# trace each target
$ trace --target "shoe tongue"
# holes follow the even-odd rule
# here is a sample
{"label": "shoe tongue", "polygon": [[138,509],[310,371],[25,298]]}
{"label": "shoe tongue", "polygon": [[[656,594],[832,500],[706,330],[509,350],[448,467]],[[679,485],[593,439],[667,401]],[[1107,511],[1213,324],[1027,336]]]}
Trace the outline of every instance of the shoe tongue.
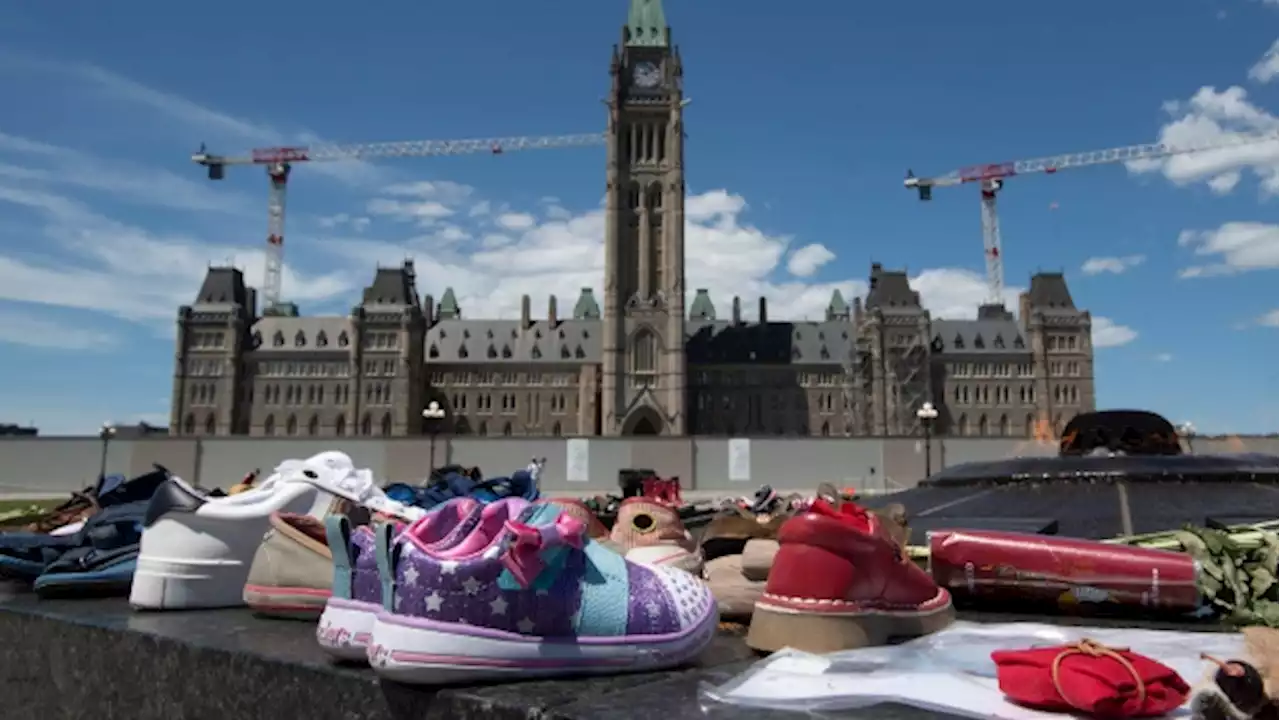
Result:
{"label": "shoe tongue", "polygon": [[101,478],[98,483],[96,488],[95,495],[100,498],[118,488],[125,483],[126,479],[123,475],[113,474]]}

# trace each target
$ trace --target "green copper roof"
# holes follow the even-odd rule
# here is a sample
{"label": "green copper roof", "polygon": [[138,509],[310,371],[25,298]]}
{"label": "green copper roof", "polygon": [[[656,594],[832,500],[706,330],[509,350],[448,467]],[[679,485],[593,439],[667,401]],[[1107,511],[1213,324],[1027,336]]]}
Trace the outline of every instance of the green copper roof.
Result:
{"label": "green copper roof", "polygon": [[626,47],[660,47],[664,48],[668,46],[667,27],[661,0],[630,0],[630,4],[626,28],[627,36]]}
{"label": "green copper roof", "polygon": [[847,317],[849,314],[849,307],[839,290],[837,288],[833,293],[827,309],[827,313],[828,319],[833,319],[841,317]]}
{"label": "green copper roof", "polygon": [[599,305],[595,299],[591,288],[582,288],[580,295],[575,305],[573,313],[575,319],[584,320],[599,319],[601,315]]}
{"label": "green copper roof", "polygon": [[714,305],[706,289],[697,289],[690,313],[691,319],[710,320],[716,320],[716,315]]}
{"label": "green copper roof", "polygon": [[447,287],[442,297],[437,310],[438,315],[443,318],[455,319],[460,315],[460,311],[454,291],[451,287]]}

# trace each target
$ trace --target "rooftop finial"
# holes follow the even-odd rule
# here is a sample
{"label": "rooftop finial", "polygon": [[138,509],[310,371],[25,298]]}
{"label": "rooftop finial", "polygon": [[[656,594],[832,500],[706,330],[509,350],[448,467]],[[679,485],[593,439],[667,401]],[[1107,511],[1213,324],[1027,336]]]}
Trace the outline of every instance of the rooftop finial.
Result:
{"label": "rooftop finial", "polygon": [[664,11],[660,0],[630,0],[629,12],[625,31],[627,47],[668,47],[669,43]]}

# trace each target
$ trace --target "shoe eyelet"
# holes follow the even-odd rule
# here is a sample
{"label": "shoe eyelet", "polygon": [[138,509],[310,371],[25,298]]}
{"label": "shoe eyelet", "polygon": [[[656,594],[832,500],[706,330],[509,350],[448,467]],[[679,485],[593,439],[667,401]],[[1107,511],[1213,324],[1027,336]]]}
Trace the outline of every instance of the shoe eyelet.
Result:
{"label": "shoe eyelet", "polygon": [[658,523],[656,519],[651,514],[645,513],[639,513],[633,517],[631,523],[632,527],[635,531],[643,534],[647,534],[656,531]]}

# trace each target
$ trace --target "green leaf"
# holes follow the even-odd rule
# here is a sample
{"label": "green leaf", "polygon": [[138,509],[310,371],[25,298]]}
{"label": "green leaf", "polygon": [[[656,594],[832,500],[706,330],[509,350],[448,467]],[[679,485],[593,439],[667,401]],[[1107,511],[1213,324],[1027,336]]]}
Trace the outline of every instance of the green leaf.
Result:
{"label": "green leaf", "polygon": [[1189,529],[1185,529],[1175,533],[1174,537],[1183,547],[1186,552],[1194,556],[1198,556],[1208,551],[1207,546],[1201,538]]}
{"label": "green leaf", "polygon": [[1259,599],[1264,597],[1268,591],[1275,583],[1276,579],[1272,573],[1263,567],[1255,566],[1249,572],[1250,578],[1251,594],[1254,599]]}
{"label": "green leaf", "polygon": [[1207,574],[1202,574],[1199,583],[1202,595],[1211,599],[1217,597],[1220,593],[1223,586],[1220,581]]}
{"label": "green leaf", "polygon": [[1221,582],[1224,581],[1224,572],[1222,567],[1211,557],[1206,556],[1199,559],[1203,570],[1211,577]]}

